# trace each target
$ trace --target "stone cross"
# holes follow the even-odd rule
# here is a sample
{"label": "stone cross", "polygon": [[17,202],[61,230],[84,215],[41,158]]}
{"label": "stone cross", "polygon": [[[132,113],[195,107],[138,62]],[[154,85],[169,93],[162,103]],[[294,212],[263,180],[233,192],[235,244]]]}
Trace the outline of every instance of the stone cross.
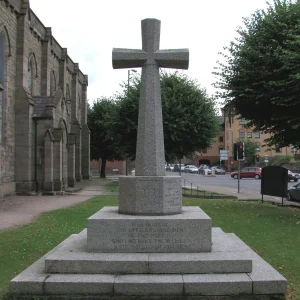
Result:
{"label": "stone cross", "polygon": [[189,59],[189,49],[159,50],[160,36],[160,21],[156,19],[145,19],[141,21],[142,33],[142,50],[136,49],[126,49],[114,48],[112,53],[113,69],[126,68],[133,68],[142,67],[139,108],[137,142],[135,168],[135,176],[165,176],[165,158],[163,128],[161,98],[159,71],[159,67],[182,69],[188,69]]}

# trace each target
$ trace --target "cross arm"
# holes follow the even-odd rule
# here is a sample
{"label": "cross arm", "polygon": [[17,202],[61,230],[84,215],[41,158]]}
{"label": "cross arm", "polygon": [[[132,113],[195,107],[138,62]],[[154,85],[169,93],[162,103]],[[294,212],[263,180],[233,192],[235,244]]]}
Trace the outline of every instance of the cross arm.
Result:
{"label": "cross arm", "polygon": [[131,68],[142,67],[145,62],[146,62],[147,58],[147,54],[144,50],[134,49],[129,49],[113,48],[112,53],[112,61],[113,69],[127,68]]}
{"label": "cross arm", "polygon": [[169,50],[159,50],[155,52],[154,58],[160,67],[172,68],[181,69],[188,69],[189,65],[189,49],[173,49]]}

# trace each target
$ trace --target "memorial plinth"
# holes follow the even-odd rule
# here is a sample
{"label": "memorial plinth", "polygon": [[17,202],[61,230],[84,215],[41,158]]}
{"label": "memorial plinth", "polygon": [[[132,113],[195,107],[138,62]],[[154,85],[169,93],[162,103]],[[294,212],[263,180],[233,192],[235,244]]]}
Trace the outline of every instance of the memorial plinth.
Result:
{"label": "memorial plinth", "polygon": [[181,214],[161,216],[145,216],[125,215],[119,214],[117,207],[105,207],[88,219],[87,230],[87,248],[89,252],[120,253],[142,253],[140,252],[150,253],[154,252],[159,253],[179,253],[202,252],[211,252],[211,228],[212,224],[211,219],[198,207],[185,207]]}

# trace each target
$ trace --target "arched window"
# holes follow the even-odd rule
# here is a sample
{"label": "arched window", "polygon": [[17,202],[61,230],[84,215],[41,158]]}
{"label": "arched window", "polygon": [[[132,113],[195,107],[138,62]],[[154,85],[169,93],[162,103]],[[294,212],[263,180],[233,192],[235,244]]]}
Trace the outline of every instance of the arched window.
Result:
{"label": "arched window", "polygon": [[51,71],[50,76],[50,96],[53,96],[55,94],[56,88],[56,80],[54,71]]}
{"label": "arched window", "polygon": [[71,100],[70,89],[68,84],[66,84],[66,100],[67,102]]}
{"label": "arched window", "polygon": [[79,93],[78,96],[78,109],[81,109],[81,99]]}
{"label": "arched window", "polygon": [[81,115],[81,101],[80,96],[78,93],[77,99],[78,103],[77,101],[78,104],[77,109],[77,118],[80,123]]}
{"label": "arched window", "polygon": [[28,67],[28,92],[29,90],[30,94],[33,94],[33,83],[34,73],[33,69],[34,71],[34,67],[33,58],[31,57],[29,58]]}
{"label": "arched window", "polygon": [[5,84],[6,80],[5,76],[6,60],[6,37],[3,29],[1,32],[0,30],[0,142],[2,145],[3,137],[3,128],[4,110],[4,106]]}

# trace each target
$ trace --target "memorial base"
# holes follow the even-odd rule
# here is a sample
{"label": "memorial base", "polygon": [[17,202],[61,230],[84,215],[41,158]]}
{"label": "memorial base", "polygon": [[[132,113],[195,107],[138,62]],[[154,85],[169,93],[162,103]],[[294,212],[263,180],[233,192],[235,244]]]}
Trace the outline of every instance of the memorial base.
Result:
{"label": "memorial base", "polygon": [[181,214],[158,216],[141,216],[120,214],[117,207],[105,207],[88,219],[87,228],[87,246],[89,252],[137,253],[144,252],[168,252],[172,253],[177,252],[207,252],[211,251],[211,229],[212,223],[211,218],[207,215],[198,207],[185,207]]}
{"label": "memorial base", "polygon": [[283,295],[287,289],[287,280],[260,257],[249,247],[233,234],[224,232],[219,228],[212,228],[212,251],[207,253],[137,253],[133,254],[125,253],[87,253],[87,230],[72,235],[16,277],[10,283],[10,295],[14,300],[23,299],[29,299],[52,300],[56,299],[109,300],[196,300],[262,300],[277,299],[275,295]]}

